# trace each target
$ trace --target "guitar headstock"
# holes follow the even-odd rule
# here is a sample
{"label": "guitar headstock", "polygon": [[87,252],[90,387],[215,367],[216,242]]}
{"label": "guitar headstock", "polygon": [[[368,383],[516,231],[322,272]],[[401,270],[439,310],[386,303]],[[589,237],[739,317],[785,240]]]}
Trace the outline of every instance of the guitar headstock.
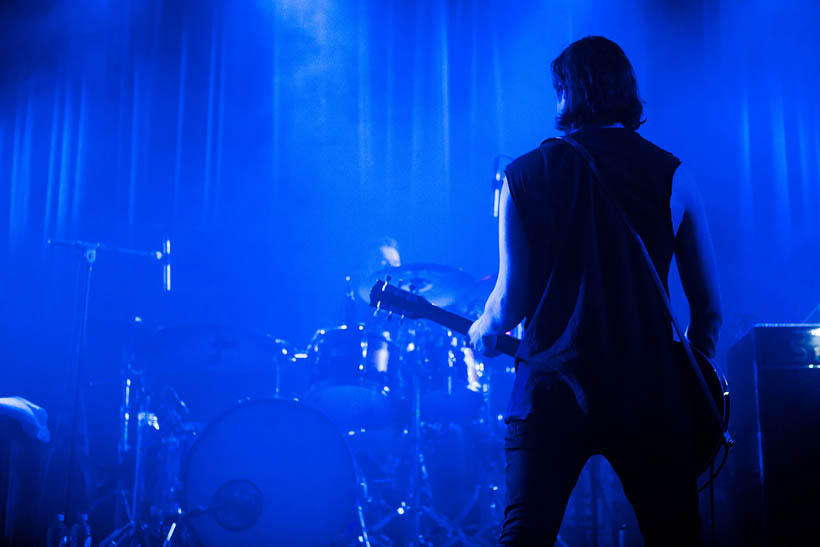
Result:
{"label": "guitar headstock", "polygon": [[386,281],[378,280],[371,289],[370,294],[370,305],[378,310],[383,310],[399,314],[410,319],[415,319],[424,318],[429,316],[429,309],[433,306],[425,298],[406,290],[391,285]]}

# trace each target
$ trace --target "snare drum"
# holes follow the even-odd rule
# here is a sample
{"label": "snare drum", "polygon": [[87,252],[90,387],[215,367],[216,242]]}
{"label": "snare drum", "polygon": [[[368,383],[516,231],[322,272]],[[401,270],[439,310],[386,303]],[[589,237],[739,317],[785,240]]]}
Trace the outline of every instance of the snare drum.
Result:
{"label": "snare drum", "polygon": [[398,361],[398,349],[385,333],[370,332],[362,325],[351,327],[343,325],[330,329],[322,329],[317,331],[308,349],[308,366],[310,373],[310,386],[304,399],[309,404],[320,410],[339,426],[348,430],[385,427],[393,422],[396,396],[400,383]]}
{"label": "snare drum", "polygon": [[426,421],[434,421],[443,422],[452,421],[465,423],[480,419],[486,390],[483,364],[477,355],[462,337],[448,331],[446,336],[439,338],[427,352],[425,359],[424,375],[422,383],[422,415]]}

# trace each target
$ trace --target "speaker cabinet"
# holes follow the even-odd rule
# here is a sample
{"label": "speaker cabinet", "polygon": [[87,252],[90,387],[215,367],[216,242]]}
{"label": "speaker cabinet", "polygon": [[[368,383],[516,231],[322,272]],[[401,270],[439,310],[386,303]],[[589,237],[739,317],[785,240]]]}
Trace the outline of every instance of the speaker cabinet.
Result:
{"label": "speaker cabinet", "polygon": [[729,350],[728,373],[733,401],[731,430],[736,440],[728,469],[730,476],[730,493],[729,498],[733,535],[744,545],[774,545],[803,544],[805,538],[820,538],[815,520],[820,512],[820,324],[758,324]]}

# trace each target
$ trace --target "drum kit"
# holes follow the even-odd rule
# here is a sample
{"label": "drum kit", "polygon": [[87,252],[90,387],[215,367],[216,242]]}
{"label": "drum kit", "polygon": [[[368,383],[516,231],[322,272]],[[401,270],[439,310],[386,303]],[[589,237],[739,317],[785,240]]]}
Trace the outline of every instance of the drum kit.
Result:
{"label": "drum kit", "polygon": [[503,518],[503,414],[513,377],[512,358],[486,360],[474,353],[463,336],[426,321],[396,319],[365,306],[375,279],[396,278],[434,304],[476,318],[492,286],[457,269],[434,264],[416,264],[378,270],[350,291],[348,321],[317,330],[305,349],[266,334],[239,332],[213,325],[187,325],[147,329],[139,335],[123,368],[119,445],[119,523],[125,523],[102,541],[101,545],[483,545],[495,543]]}

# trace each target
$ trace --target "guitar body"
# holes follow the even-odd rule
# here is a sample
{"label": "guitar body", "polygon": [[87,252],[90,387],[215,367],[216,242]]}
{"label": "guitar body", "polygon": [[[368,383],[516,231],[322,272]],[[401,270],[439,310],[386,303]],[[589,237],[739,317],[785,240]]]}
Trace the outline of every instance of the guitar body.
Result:
{"label": "guitar body", "polygon": [[729,422],[730,408],[730,400],[727,380],[718,365],[692,345],[691,348],[708,389],[709,395],[713,400],[724,425],[723,429],[718,431],[714,424],[714,420],[709,410],[708,402],[702,399],[705,395],[695,379],[689,360],[683,346],[680,342],[675,342],[677,364],[682,367],[690,373],[690,384],[689,389],[692,394],[694,406],[693,410],[694,418],[693,428],[694,434],[694,452],[696,468],[700,474],[708,470],[713,460],[717,455],[724,442],[724,432]]}

